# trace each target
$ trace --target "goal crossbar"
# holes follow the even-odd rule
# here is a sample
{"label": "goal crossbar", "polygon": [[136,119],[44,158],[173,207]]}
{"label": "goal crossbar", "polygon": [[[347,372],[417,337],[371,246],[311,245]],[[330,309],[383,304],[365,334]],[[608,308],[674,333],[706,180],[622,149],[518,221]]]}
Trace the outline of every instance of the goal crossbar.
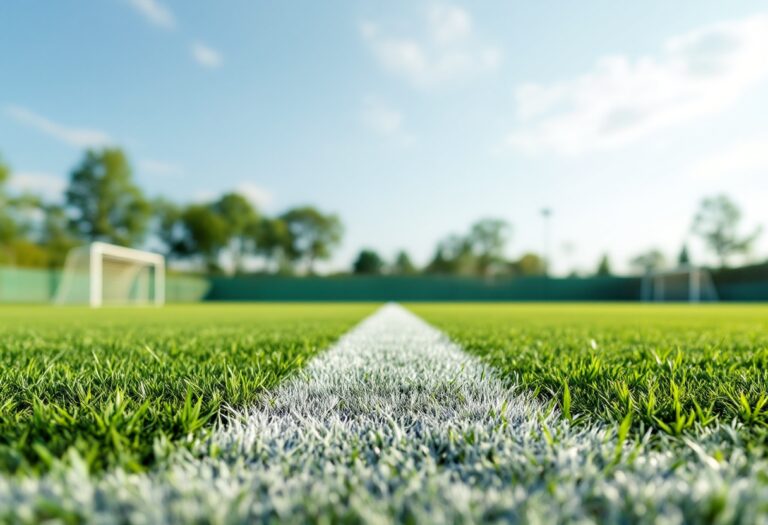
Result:
{"label": "goal crossbar", "polygon": [[[141,273],[150,268],[153,284],[152,303],[158,306],[165,303],[165,258],[160,254],[99,242],[94,242],[89,245],[74,249],[68,255],[56,298],[58,304],[73,302],[86,302],[93,307],[99,307],[104,304],[105,288],[105,278],[121,285],[120,291],[127,296],[131,287],[144,276],[145,285],[149,286],[148,275]],[[114,275],[105,277],[105,261],[108,263],[120,261],[124,266]],[[78,287],[87,287],[87,294],[80,293]]]}

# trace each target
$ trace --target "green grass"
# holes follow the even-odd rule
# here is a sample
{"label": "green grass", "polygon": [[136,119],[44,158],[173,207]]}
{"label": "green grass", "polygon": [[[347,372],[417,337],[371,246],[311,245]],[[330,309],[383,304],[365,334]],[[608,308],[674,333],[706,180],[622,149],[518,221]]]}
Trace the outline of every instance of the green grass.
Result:
{"label": "green grass", "polygon": [[[470,358],[435,331],[396,307],[387,307],[289,381],[285,378],[373,309],[372,305],[324,305],[206,305],[155,310],[0,309],[0,522],[195,523],[489,522],[672,523],[757,523],[765,521],[768,497],[767,411],[768,306],[681,306],[530,304],[417,304],[410,307],[480,359]],[[231,425],[213,425],[219,415],[232,413]]]}
{"label": "green grass", "polygon": [[454,304],[434,305],[416,304],[410,309],[444,331],[469,352],[479,356],[521,386],[558,405],[565,417],[577,423],[621,422],[630,417],[635,431],[642,433],[651,430],[676,436],[720,423],[740,422],[751,443],[763,443],[768,435],[768,307],[736,305],[634,305]]}
{"label": "green grass", "polygon": [[175,448],[192,441],[229,408],[243,409],[372,311],[373,305],[302,305],[264,304],[172,306],[161,309],[87,309],[13,306],[0,308],[0,472],[41,471],[74,448],[93,472],[119,466],[131,471],[143,470]]}

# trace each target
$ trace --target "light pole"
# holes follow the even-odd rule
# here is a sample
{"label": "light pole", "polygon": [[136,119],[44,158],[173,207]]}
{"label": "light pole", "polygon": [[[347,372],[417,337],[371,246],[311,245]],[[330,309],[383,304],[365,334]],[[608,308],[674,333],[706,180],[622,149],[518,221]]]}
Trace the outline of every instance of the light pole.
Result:
{"label": "light pole", "polygon": [[543,221],[543,241],[544,275],[548,277],[550,268],[550,259],[549,238],[550,220],[552,213],[551,208],[545,207],[540,210]]}

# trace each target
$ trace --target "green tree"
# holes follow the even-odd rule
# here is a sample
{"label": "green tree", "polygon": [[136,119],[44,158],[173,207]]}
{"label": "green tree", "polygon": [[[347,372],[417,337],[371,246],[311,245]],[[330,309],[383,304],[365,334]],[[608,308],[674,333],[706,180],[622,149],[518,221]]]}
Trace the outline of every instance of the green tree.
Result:
{"label": "green tree", "polygon": [[74,170],[66,194],[66,203],[72,214],[71,224],[78,235],[89,241],[104,241],[127,246],[137,245],[143,239],[151,213],[151,208],[138,186],[133,182],[132,171],[125,154],[118,148],[107,148],[99,151],[88,151],[82,161]]}
{"label": "green tree", "polygon": [[182,208],[176,204],[162,197],[155,199],[152,203],[152,229],[155,236],[163,245],[164,254],[169,260],[190,255],[187,251],[185,243],[185,239],[186,231],[182,220],[183,214]]}
{"label": "green tree", "polygon": [[734,255],[748,253],[752,245],[759,235],[761,230],[757,228],[750,234],[740,234],[739,229],[742,218],[742,214],[737,204],[726,195],[723,194],[706,198],[702,202],[693,224],[693,231],[701,237],[707,246],[717,257],[721,267],[725,267],[730,257]]}
{"label": "green tree", "polygon": [[343,227],[339,218],[334,214],[326,214],[309,205],[292,209],[283,214],[280,218],[286,224],[290,237],[290,242],[287,253],[289,259],[294,262],[305,262],[308,273],[313,273],[316,261],[329,259],[336,247],[340,244],[343,233]]}
{"label": "green tree", "polygon": [[253,240],[252,231],[258,223],[258,212],[247,198],[237,193],[227,193],[219,198],[212,206],[213,210],[222,218],[227,226],[228,247],[232,257],[235,273],[243,271],[243,262]]}
{"label": "green tree", "polygon": [[384,267],[384,262],[378,253],[370,249],[362,249],[357,258],[353,264],[353,272],[356,274],[381,274]]}
{"label": "green tree", "polygon": [[255,240],[256,252],[264,257],[266,267],[268,271],[289,274],[292,270],[288,261],[288,253],[291,247],[291,236],[286,222],[280,218],[276,218],[262,217],[258,222],[258,224],[251,229],[251,236]]}
{"label": "green tree", "polygon": [[629,265],[634,268],[639,272],[645,274],[662,269],[665,263],[665,258],[661,251],[657,249],[651,249],[632,258]]}
{"label": "green tree", "polygon": [[538,276],[546,274],[546,267],[544,259],[536,253],[526,253],[517,260],[512,262],[508,265],[511,273],[516,276]]}
{"label": "green tree", "polygon": [[476,259],[468,239],[459,235],[451,234],[439,242],[436,249],[435,254],[430,262],[425,269],[427,273],[442,274],[453,274],[470,275],[475,273],[476,269]]}
{"label": "green tree", "polygon": [[69,221],[67,216],[65,207],[59,204],[43,204],[42,209],[44,216],[41,232],[41,244],[46,247],[49,254],[49,265],[52,267],[61,267],[64,265],[68,252],[80,243],[73,235],[69,225]]}
{"label": "green tree", "polygon": [[691,259],[688,250],[687,245],[684,243],[678,256],[677,262],[679,267],[685,267],[691,265]]}
{"label": "green tree", "polygon": [[407,252],[401,250],[396,255],[392,267],[392,273],[399,275],[411,275],[417,273],[418,271]]}
{"label": "green tree", "polygon": [[595,275],[600,277],[604,277],[611,276],[612,274],[611,266],[609,258],[607,254],[604,254],[599,261],[597,269]]}
{"label": "green tree", "polygon": [[10,176],[10,168],[3,160],[0,156],[0,243],[7,244],[16,236],[16,225],[12,217],[10,208],[11,204],[10,199],[6,191],[6,184]]}
{"label": "green tree", "polygon": [[503,262],[504,254],[510,231],[510,226],[506,221],[499,219],[483,219],[472,225],[467,240],[468,245],[475,257],[475,263],[477,272],[481,275],[488,276],[491,272],[493,265]]}
{"label": "green tree", "polygon": [[222,249],[227,245],[229,228],[223,218],[208,205],[204,204],[194,204],[187,207],[183,212],[181,218],[184,230],[184,235],[182,245],[182,252],[190,256],[201,256],[208,270],[214,272],[220,272],[219,259]]}

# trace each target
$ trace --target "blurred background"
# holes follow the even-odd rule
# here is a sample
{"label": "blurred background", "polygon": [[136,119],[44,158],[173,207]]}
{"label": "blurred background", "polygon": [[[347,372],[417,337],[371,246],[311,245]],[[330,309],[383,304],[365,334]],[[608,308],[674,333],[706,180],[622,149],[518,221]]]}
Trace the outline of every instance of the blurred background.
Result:
{"label": "blurred background", "polygon": [[69,250],[97,240],[165,254],[177,299],[452,299],[689,300],[694,277],[702,300],[768,300],[768,236],[760,231],[768,221],[768,10],[763,2],[719,2],[567,3],[400,1],[270,3],[234,0],[225,3],[160,0],[74,0],[70,2],[5,2],[0,14],[0,302],[49,300]]}

